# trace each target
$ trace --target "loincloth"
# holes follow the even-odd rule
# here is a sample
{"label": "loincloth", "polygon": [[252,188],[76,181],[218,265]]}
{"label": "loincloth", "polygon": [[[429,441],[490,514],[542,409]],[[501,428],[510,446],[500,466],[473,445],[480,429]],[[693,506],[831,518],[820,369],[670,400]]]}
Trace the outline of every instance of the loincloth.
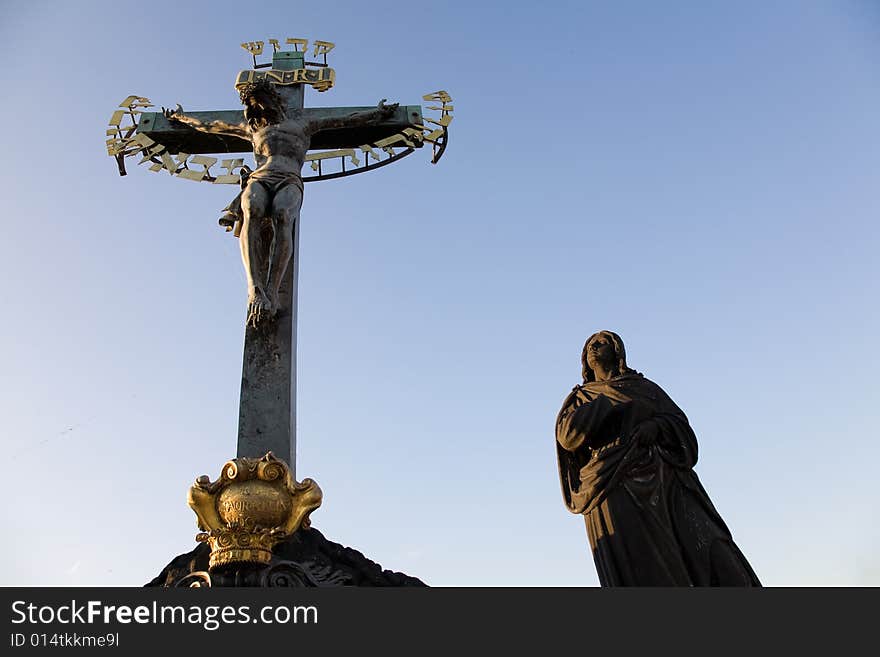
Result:
{"label": "loincloth", "polygon": [[249,174],[247,182],[249,184],[256,182],[261,184],[270,193],[274,195],[289,185],[293,185],[297,187],[302,194],[303,190],[303,181],[299,174],[289,172],[258,168],[258,169]]}

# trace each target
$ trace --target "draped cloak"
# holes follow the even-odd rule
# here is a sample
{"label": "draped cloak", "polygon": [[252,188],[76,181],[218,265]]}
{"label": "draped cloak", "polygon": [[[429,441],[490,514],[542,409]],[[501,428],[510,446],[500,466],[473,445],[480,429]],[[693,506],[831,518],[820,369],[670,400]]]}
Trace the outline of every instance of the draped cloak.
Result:
{"label": "draped cloak", "polygon": [[[595,381],[576,386],[563,403],[556,422],[557,453],[563,496],[571,513],[583,514],[601,586],[760,586],[757,576],[733,541],[730,532],[713,505],[692,468],[697,460],[697,441],[685,415],[658,385],[631,370],[626,374],[604,381]],[[644,446],[632,438],[633,431],[643,423],[654,423],[657,428],[656,442]]]}

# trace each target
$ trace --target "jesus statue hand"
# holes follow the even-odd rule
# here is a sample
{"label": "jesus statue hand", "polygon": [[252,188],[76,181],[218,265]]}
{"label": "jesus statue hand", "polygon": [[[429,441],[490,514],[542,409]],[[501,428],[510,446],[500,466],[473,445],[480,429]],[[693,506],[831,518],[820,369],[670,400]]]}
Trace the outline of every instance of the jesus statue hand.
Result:
{"label": "jesus statue hand", "polygon": [[183,115],[183,109],[181,105],[177,103],[177,107],[173,110],[162,107],[162,112],[166,119],[171,121],[175,121],[179,120],[177,115]]}
{"label": "jesus statue hand", "polygon": [[392,115],[396,111],[399,106],[399,103],[394,103],[390,105],[386,105],[385,102],[388,99],[383,99],[378,102],[377,108],[387,117]]}

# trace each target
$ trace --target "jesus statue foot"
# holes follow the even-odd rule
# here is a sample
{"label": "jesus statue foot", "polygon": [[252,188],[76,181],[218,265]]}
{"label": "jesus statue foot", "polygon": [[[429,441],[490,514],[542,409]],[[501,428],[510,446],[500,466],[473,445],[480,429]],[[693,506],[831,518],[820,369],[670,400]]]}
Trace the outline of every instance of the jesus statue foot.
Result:
{"label": "jesus statue foot", "polygon": [[260,291],[256,291],[249,297],[247,324],[256,328],[260,324],[268,320],[275,314],[273,305],[266,295]]}
{"label": "jesus statue foot", "polygon": [[272,312],[273,316],[277,314],[281,309],[280,295],[276,292],[274,293],[270,290],[267,295],[268,298],[271,304]]}

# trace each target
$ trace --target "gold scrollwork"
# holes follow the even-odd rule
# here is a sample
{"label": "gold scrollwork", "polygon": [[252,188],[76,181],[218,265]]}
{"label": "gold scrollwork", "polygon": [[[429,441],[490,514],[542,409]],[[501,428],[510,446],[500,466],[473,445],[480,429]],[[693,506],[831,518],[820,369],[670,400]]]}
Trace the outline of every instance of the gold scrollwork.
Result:
{"label": "gold scrollwork", "polygon": [[211,570],[230,564],[245,562],[270,563],[274,546],[304,527],[309,527],[309,514],[319,507],[322,501],[322,491],[315,481],[307,478],[300,483],[294,479],[286,463],[276,458],[269,452],[262,459],[238,458],[228,462],[222,469],[220,477],[212,483],[206,475],[199,477],[189,491],[188,502],[196,515],[198,527],[201,531],[195,538],[200,542],[207,542],[211,548],[209,566]]}

